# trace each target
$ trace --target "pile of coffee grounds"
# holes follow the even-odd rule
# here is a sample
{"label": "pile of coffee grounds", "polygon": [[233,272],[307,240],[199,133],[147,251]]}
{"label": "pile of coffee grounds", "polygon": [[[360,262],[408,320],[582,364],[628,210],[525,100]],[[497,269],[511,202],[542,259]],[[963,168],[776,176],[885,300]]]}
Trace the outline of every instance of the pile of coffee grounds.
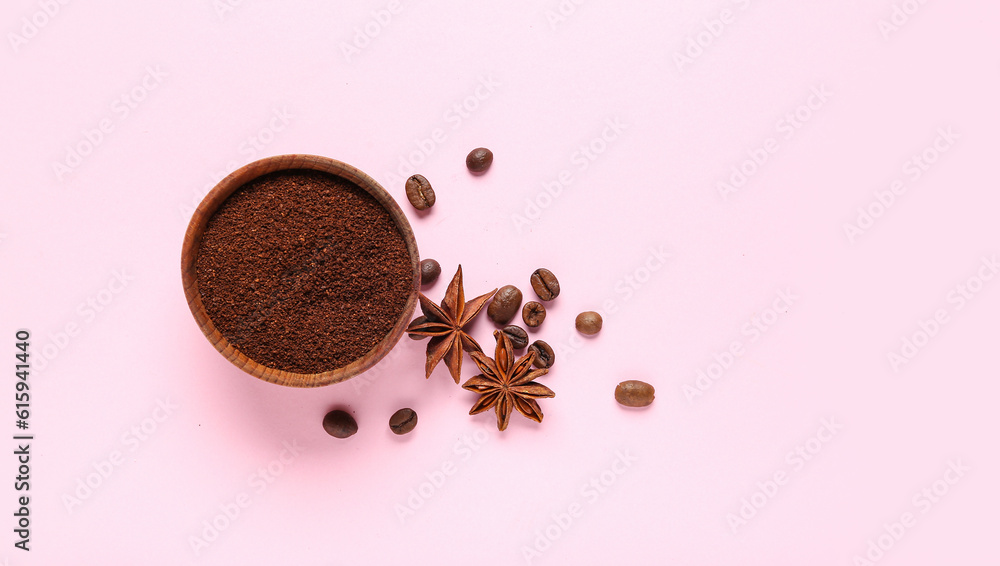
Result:
{"label": "pile of coffee grounds", "polygon": [[413,272],[405,241],[386,209],[361,188],[347,180],[322,172],[307,170],[285,170],[262,176],[237,189],[218,209],[206,226],[196,264],[198,288],[206,311],[219,331],[246,356],[268,367],[298,373],[318,373],[340,368],[362,357],[387,335],[400,316],[413,286]]}

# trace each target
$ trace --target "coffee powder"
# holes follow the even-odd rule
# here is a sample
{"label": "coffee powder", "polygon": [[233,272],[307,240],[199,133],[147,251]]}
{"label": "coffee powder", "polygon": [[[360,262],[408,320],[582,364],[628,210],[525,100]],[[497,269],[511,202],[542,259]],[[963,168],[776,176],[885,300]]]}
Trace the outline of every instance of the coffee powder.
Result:
{"label": "coffee powder", "polygon": [[406,243],[388,212],[371,195],[349,181],[320,171],[288,170],[264,175],[239,188],[222,204],[209,221],[203,236],[196,264],[198,287],[205,309],[218,330],[245,355],[264,366],[296,373],[318,373],[340,368],[362,357],[387,335],[400,316],[413,289],[413,272]]}

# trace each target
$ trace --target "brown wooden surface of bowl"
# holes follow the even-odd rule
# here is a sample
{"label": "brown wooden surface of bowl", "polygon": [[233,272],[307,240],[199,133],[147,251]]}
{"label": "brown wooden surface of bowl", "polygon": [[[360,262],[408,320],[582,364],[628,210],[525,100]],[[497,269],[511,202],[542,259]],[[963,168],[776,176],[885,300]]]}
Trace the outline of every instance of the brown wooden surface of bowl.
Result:
{"label": "brown wooden surface of bowl", "polygon": [[[281,385],[299,387],[317,387],[344,381],[369,369],[384,357],[400,339],[411,318],[418,300],[419,280],[419,256],[414,235],[406,217],[391,195],[370,176],[350,165],[325,157],[301,154],[293,154],[270,157],[253,162],[237,170],[218,183],[205,197],[195,211],[187,229],[182,247],[181,270],[183,285],[188,305],[201,330],[216,349],[231,362],[248,373],[265,381]],[[208,315],[199,294],[196,265],[203,234],[209,221],[218,209],[236,190],[258,177],[277,171],[296,169],[313,170],[328,173],[352,182],[375,198],[390,214],[405,241],[412,265],[413,287],[401,314],[389,333],[369,352],[348,365],[321,373],[303,374],[279,370],[262,365],[243,354],[219,332]]]}

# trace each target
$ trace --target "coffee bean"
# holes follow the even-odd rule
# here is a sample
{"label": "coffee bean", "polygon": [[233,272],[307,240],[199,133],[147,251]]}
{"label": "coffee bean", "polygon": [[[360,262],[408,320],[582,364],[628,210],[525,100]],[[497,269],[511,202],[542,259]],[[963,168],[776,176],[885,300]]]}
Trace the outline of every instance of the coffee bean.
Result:
{"label": "coffee bean", "polygon": [[535,352],[535,360],[533,364],[536,368],[543,369],[551,367],[553,365],[555,358],[555,354],[552,348],[545,342],[541,340],[537,340],[528,347],[528,352]]}
{"label": "coffee bean", "polygon": [[603,324],[603,319],[599,313],[592,311],[587,311],[579,314],[576,318],[575,325],[577,330],[583,334],[588,335],[594,335],[601,331]]}
{"label": "coffee bean", "polygon": [[630,407],[644,407],[649,405],[653,402],[655,395],[655,391],[653,386],[645,382],[636,380],[629,380],[619,383],[615,390],[615,399],[619,404]]}
{"label": "coffee bean", "polygon": [[541,303],[534,301],[530,301],[525,304],[522,310],[522,319],[526,325],[533,328],[539,326],[544,320],[546,316],[546,309]]}
{"label": "coffee bean", "polygon": [[512,285],[506,285],[498,290],[487,309],[487,315],[496,323],[502,325],[507,324],[516,314],[521,305],[523,296],[520,290]]}
{"label": "coffee bean", "polygon": [[400,435],[406,434],[412,431],[415,427],[417,423],[417,414],[411,408],[404,408],[395,412],[391,417],[389,421],[389,426],[393,433]]}
{"label": "coffee bean", "polygon": [[528,334],[524,329],[516,325],[510,325],[503,328],[502,331],[509,339],[513,348],[517,350],[525,348],[528,344]]}
{"label": "coffee bean", "polygon": [[490,167],[493,161],[493,153],[489,149],[480,147],[473,150],[469,153],[466,159],[466,164],[469,171],[477,174],[481,174],[487,171]]}
{"label": "coffee bean", "polygon": [[425,259],[420,262],[421,285],[428,285],[434,282],[439,276],[441,272],[441,266],[435,259]]}
{"label": "coffee bean", "polygon": [[358,426],[354,418],[347,412],[340,410],[333,410],[326,414],[323,420],[323,427],[329,435],[339,438],[347,438],[355,434],[358,430]]}
{"label": "coffee bean", "polygon": [[[412,325],[416,325],[423,324],[429,321],[429,318],[425,316],[420,316],[411,322]],[[422,340],[429,337],[428,336],[408,333],[408,338],[415,340]]]}
{"label": "coffee bean", "polygon": [[436,200],[435,194],[431,185],[423,175],[415,174],[408,178],[405,184],[405,193],[410,203],[418,210],[424,210],[434,205]]}
{"label": "coffee bean", "polygon": [[532,273],[530,277],[530,282],[533,289],[540,299],[544,301],[550,301],[556,298],[560,292],[560,286],[558,280],[552,272],[544,268],[539,268]]}

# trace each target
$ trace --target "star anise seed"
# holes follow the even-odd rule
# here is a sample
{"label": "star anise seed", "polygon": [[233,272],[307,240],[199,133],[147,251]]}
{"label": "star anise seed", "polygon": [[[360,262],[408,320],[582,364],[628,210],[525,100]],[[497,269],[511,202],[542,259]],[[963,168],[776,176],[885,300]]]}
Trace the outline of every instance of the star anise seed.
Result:
{"label": "star anise seed", "polygon": [[469,354],[482,373],[463,383],[462,388],[481,394],[470,411],[471,416],[495,407],[498,428],[501,432],[507,428],[512,411],[516,410],[526,417],[540,423],[544,415],[535,399],[555,397],[554,391],[533,380],[548,373],[548,369],[530,369],[536,355],[533,351],[515,361],[510,339],[502,332],[498,330],[493,333],[497,342],[494,360],[480,352],[473,352]]}
{"label": "star anise seed", "polygon": [[420,292],[419,298],[421,309],[427,319],[422,321],[416,320],[406,329],[407,333],[419,336],[430,336],[425,367],[425,377],[429,378],[433,370],[440,361],[444,360],[456,384],[460,381],[463,350],[471,352],[481,352],[481,346],[463,329],[479,314],[488,300],[495,294],[496,289],[466,302],[463,288],[461,264],[447,289],[445,296],[440,305],[435,304]]}

